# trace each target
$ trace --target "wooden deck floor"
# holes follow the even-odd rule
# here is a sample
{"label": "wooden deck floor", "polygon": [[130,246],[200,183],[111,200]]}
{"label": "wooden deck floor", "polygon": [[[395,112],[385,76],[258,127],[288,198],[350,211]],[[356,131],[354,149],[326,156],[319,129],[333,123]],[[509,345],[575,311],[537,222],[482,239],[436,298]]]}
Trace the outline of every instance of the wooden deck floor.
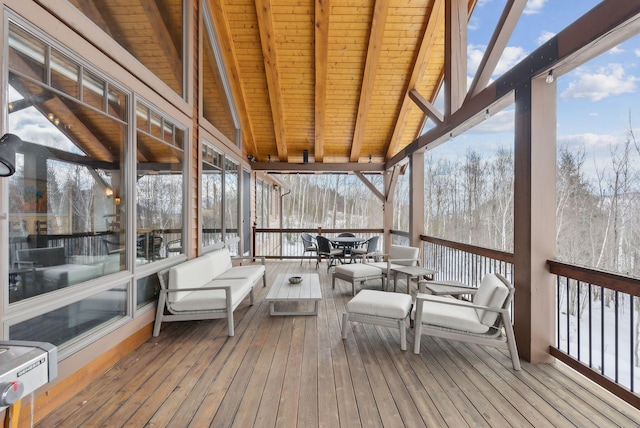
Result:
{"label": "wooden deck floor", "polygon": [[[348,338],[342,341],[340,331],[341,316],[350,297],[350,284],[341,281],[333,291],[325,267],[319,269],[323,295],[318,316],[271,317],[264,299],[268,289],[259,286],[255,305],[242,304],[236,313],[236,337],[228,338],[226,320],[166,323],[159,337],[149,340],[78,394],[39,423],[41,427],[151,426],[166,427],[251,427],[380,426],[391,427],[536,426],[623,427],[640,426],[640,412],[560,364],[531,365],[523,362],[522,372],[513,372],[508,354],[500,350],[423,337],[421,355],[412,354],[413,337],[408,333],[408,351],[400,351],[398,330],[350,322]],[[316,272],[314,264],[294,262],[269,262],[267,271],[271,282],[278,272]]]}

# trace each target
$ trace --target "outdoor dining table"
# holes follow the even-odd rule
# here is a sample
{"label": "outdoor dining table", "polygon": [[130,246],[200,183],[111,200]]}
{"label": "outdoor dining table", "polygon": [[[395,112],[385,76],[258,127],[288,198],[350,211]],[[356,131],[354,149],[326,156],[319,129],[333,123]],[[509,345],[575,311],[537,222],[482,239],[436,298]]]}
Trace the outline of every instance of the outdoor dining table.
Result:
{"label": "outdoor dining table", "polygon": [[356,237],[344,236],[342,237],[336,237],[328,238],[331,243],[336,247],[343,248],[344,250],[344,254],[342,260],[344,263],[344,257],[351,249],[359,246],[367,240],[366,238],[362,237]]}

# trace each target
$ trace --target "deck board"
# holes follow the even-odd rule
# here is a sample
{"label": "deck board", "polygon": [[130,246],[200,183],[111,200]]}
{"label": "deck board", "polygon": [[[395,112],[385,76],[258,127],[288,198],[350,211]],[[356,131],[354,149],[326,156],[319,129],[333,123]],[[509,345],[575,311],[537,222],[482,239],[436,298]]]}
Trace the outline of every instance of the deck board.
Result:
{"label": "deck board", "polygon": [[[228,338],[226,320],[165,323],[159,337],[150,339],[37,424],[42,427],[109,426],[287,426],[312,427],[361,426],[365,427],[438,426],[640,426],[640,412],[560,363],[532,365],[522,361],[522,372],[513,371],[508,353],[502,350],[423,336],[420,355],[413,354],[413,338],[410,329],[407,335],[408,351],[400,351],[398,329],[349,322],[346,341],[341,338],[342,313],[351,296],[351,284],[338,280],[334,291],[325,267],[292,262],[268,262],[268,284],[272,283],[277,273],[319,273],[323,296],[317,316],[293,316],[271,317],[265,297],[269,288],[257,287],[255,305],[243,302],[236,312],[236,336]],[[287,303],[287,310],[304,310],[306,303]],[[368,286],[379,289],[379,282]]]}

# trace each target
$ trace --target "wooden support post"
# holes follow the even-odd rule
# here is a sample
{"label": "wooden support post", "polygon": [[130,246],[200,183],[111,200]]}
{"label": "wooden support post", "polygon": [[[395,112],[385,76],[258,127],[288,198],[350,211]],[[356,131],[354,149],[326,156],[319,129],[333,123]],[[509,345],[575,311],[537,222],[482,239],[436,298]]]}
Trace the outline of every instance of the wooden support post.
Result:
{"label": "wooden support post", "polygon": [[421,149],[412,153],[410,157],[410,220],[409,227],[410,245],[416,247],[422,248],[422,244],[419,236],[424,233],[424,182],[425,178],[424,173],[424,158],[425,150]]}
{"label": "wooden support post", "polygon": [[531,85],[524,85],[516,90],[515,135],[514,220],[514,284],[516,291],[514,297],[514,327],[517,345],[522,358],[531,362],[548,362],[554,360],[549,353],[549,346],[554,342],[554,296],[553,277],[547,268],[547,260],[555,257],[556,239],[556,83],[547,84],[543,77],[531,81]]}

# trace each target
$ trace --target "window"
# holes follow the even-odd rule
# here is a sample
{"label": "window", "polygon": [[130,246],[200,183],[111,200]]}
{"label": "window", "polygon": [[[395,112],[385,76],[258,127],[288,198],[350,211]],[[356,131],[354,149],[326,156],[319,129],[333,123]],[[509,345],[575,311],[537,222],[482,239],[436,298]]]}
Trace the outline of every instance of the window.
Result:
{"label": "window", "polygon": [[203,246],[208,246],[223,241],[222,231],[223,197],[223,165],[224,155],[206,141],[202,143],[201,154],[202,163],[201,196],[202,204],[201,208],[202,228],[202,236]]}
{"label": "window", "polygon": [[124,156],[127,144],[126,109],[128,98],[125,92],[69,55],[56,50],[12,22],[9,29],[8,131],[24,140],[17,153],[16,174],[9,178],[9,304],[31,298],[126,269],[125,224],[119,220],[126,218],[124,177],[125,171]]}
{"label": "window", "polygon": [[203,44],[202,93],[201,97],[203,101],[203,117],[227,137],[231,141],[240,147],[240,127],[238,118],[232,98],[228,82],[222,64],[222,58],[218,48],[213,26],[208,11],[206,2],[203,2],[204,10],[205,38]]}
{"label": "window", "polygon": [[224,239],[227,240],[239,236],[238,222],[239,210],[239,164],[229,158],[225,158],[224,192],[224,211]]}
{"label": "window", "polygon": [[136,264],[145,264],[183,253],[182,241],[184,220],[183,209],[184,182],[183,170],[185,131],[158,112],[139,101],[136,106],[136,123],[137,127],[136,138],[137,146],[136,201],[137,206],[136,215]]}
{"label": "window", "polygon": [[69,2],[90,19],[107,34],[150,70],[167,85],[179,95],[184,96],[184,71],[185,67],[184,42],[184,0],[154,0],[143,2],[119,2],[99,0],[69,0]]}

